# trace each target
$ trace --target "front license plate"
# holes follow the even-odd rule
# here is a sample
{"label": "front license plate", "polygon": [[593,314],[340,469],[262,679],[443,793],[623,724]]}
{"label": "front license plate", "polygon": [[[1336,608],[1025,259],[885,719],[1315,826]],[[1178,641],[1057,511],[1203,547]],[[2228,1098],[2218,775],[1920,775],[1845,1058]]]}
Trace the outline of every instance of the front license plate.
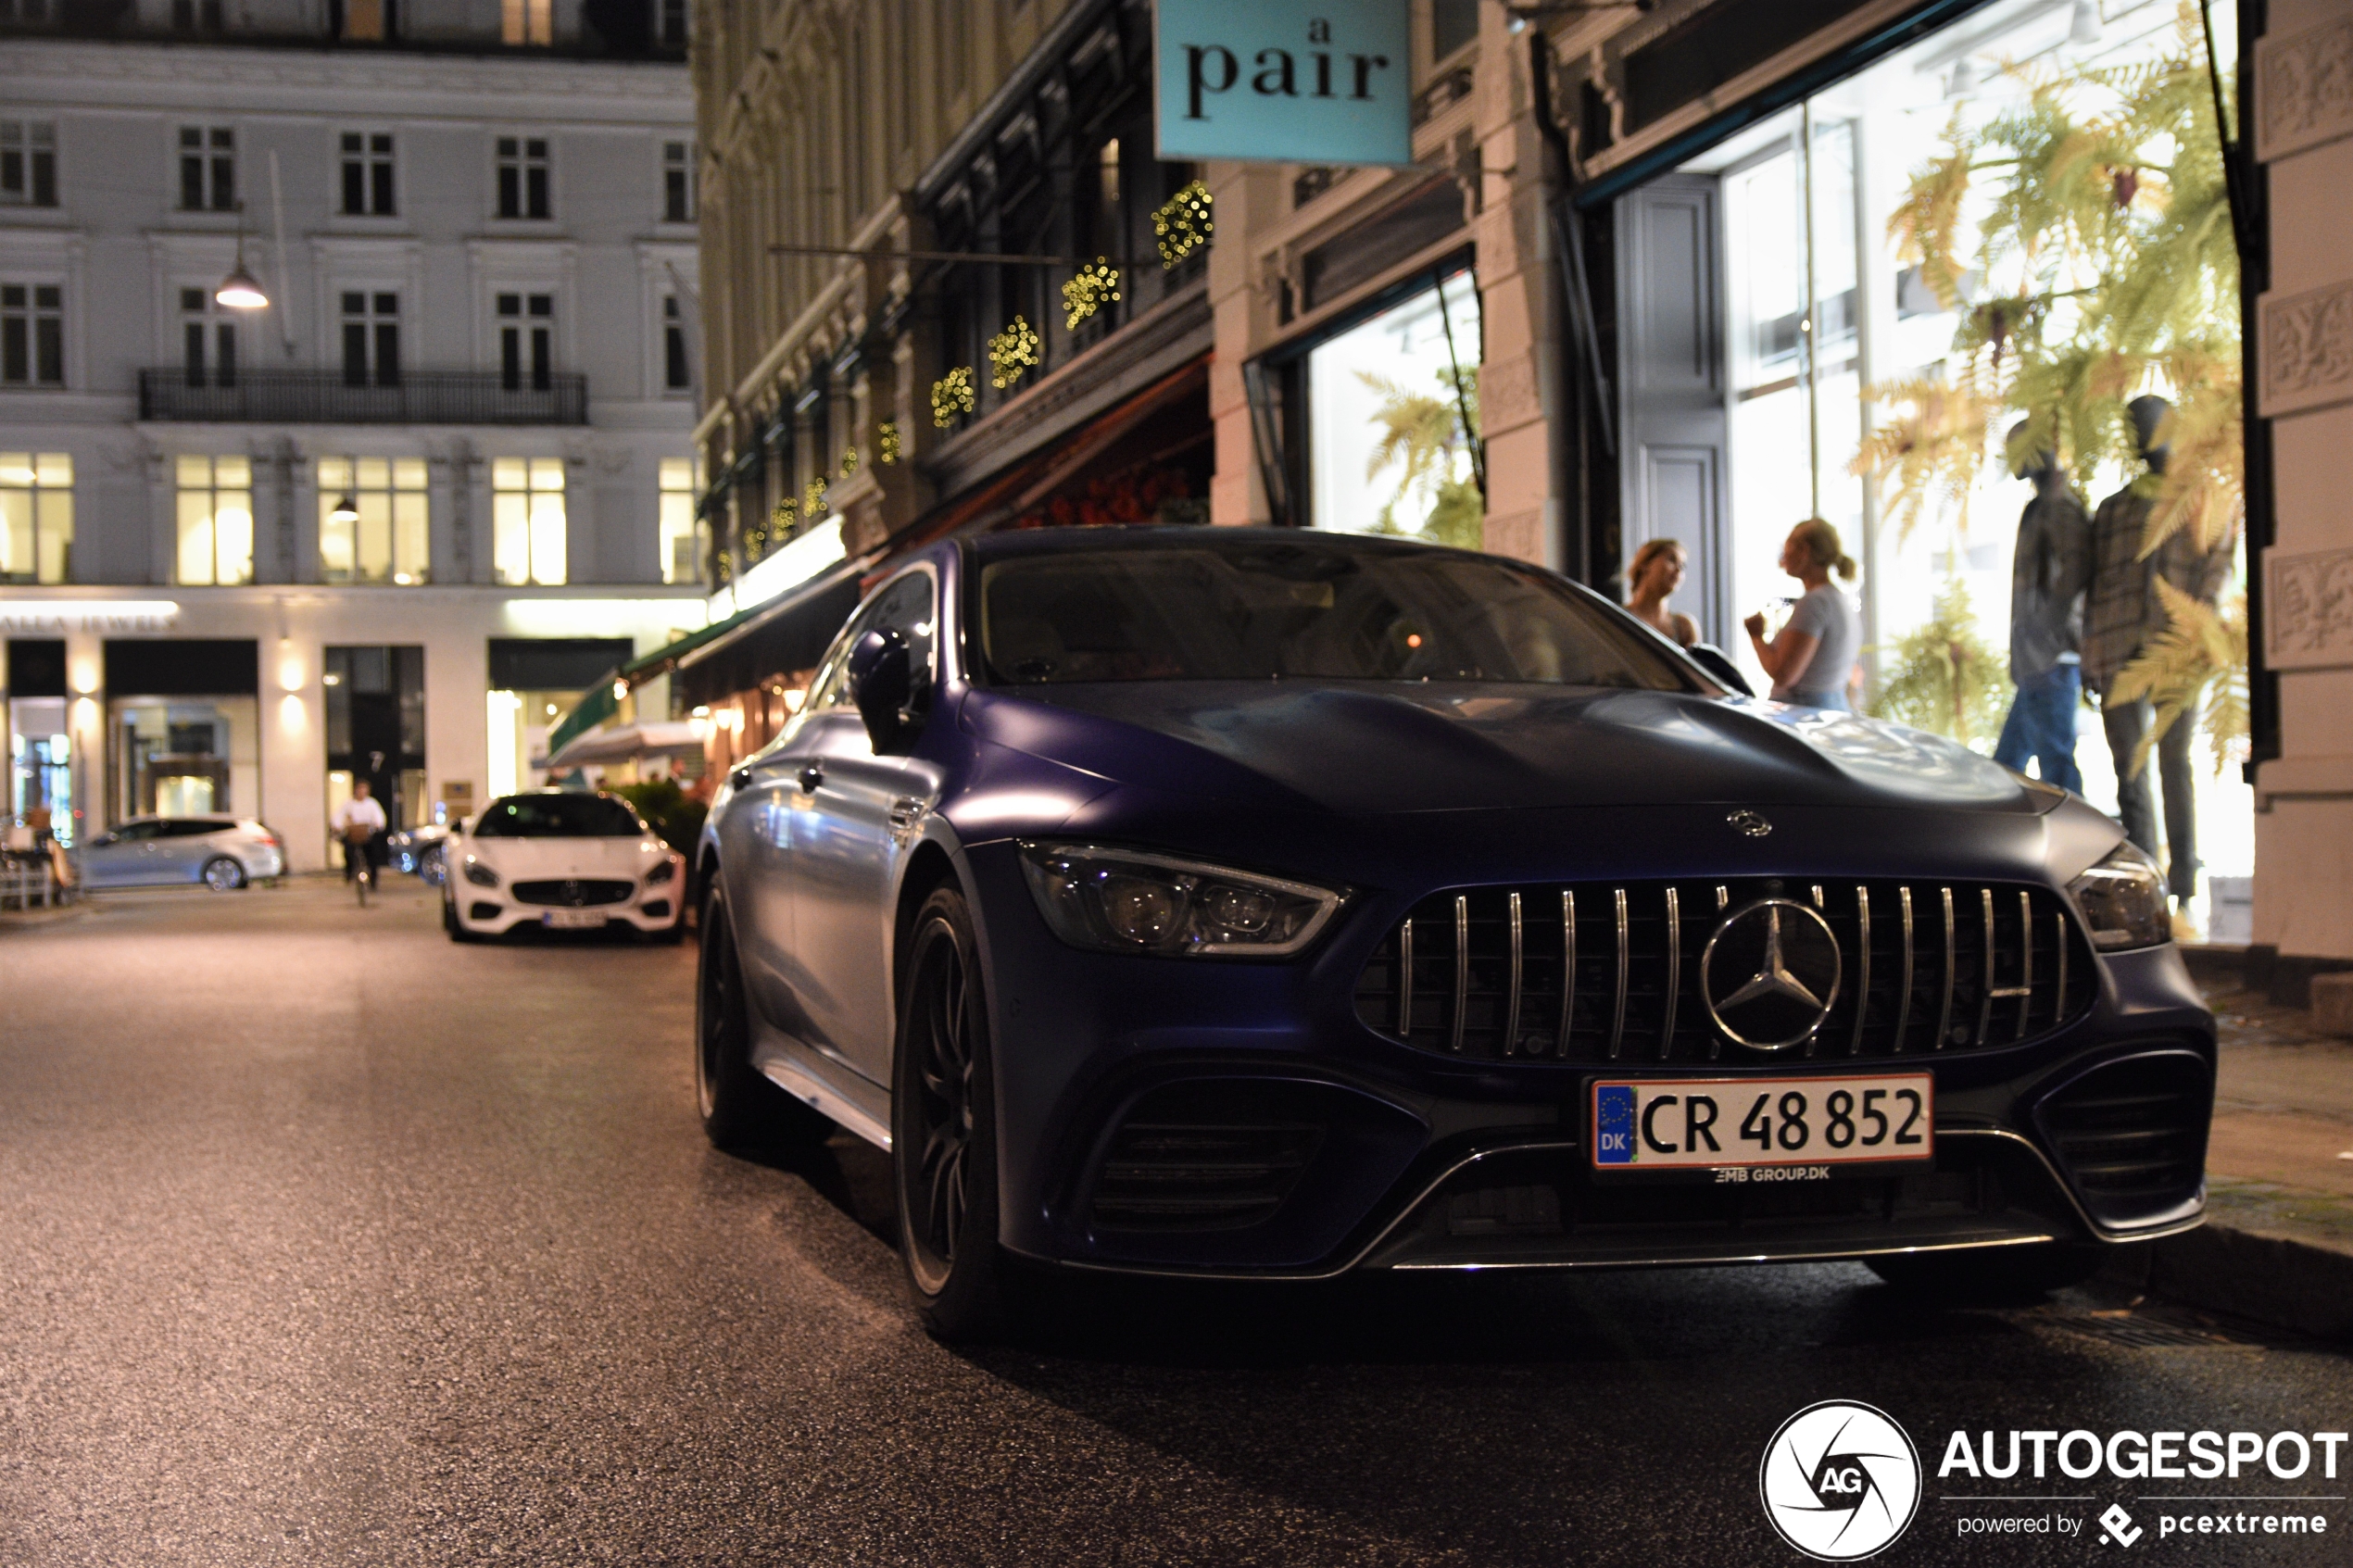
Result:
{"label": "front license plate", "polygon": [[542,917],[543,926],[554,929],[588,929],[604,927],[608,917],[599,910],[544,910]]}
{"label": "front license plate", "polygon": [[1591,1084],[1592,1167],[1600,1172],[1715,1170],[1720,1182],[1746,1180],[1750,1172],[1773,1171],[1759,1180],[1826,1179],[1833,1166],[1925,1162],[1932,1157],[1933,1076],[1922,1074],[1767,1079],[1595,1080]]}

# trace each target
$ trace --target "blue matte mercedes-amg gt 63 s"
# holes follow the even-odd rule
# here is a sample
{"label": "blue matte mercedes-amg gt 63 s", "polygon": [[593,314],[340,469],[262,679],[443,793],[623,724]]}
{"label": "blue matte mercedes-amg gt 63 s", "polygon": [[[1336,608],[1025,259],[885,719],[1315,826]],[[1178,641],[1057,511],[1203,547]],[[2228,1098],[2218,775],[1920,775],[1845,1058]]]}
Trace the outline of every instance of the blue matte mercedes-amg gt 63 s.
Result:
{"label": "blue matte mercedes-amg gt 63 s", "polygon": [[699,846],[698,1093],[708,1133],[722,1145],[818,1137],[835,1123],[892,1153],[905,1265],[926,1324],[946,1336],[988,1332],[1008,1296],[1067,1270],[1302,1281],[1358,1271],[1613,1266],[1858,1258],[1907,1288],[2046,1288],[2089,1272],[2109,1246],[2197,1223],[2215,1060],[2214,1026],[2169,938],[2162,881],[2108,816],[1938,738],[1879,721],[1755,700],[1581,586],[1516,562],[1380,538],[1222,528],[1015,532],[942,544],[897,566],[843,629],[783,735],[728,775]]}

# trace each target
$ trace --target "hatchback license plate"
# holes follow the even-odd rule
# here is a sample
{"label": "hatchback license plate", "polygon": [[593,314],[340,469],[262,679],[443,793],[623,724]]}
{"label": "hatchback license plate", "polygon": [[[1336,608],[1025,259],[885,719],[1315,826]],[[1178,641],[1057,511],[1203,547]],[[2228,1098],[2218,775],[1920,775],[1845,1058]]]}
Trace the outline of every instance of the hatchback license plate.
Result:
{"label": "hatchback license plate", "polygon": [[607,917],[601,910],[546,910],[542,916],[543,926],[554,929],[581,929],[600,928],[606,924]]}
{"label": "hatchback license plate", "polygon": [[1647,1080],[1597,1079],[1591,1084],[1591,1164],[1597,1171],[1715,1170],[1720,1180],[1743,1181],[1746,1171],[1799,1166],[1812,1171],[1837,1165],[1925,1162],[1933,1156],[1933,1076],[1921,1073],[1835,1077]]}

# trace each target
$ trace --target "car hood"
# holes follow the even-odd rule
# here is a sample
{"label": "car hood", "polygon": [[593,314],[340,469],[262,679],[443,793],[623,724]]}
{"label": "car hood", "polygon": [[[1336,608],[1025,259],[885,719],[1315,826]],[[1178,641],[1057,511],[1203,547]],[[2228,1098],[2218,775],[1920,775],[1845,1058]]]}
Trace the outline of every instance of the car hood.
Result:
{"label": "car hood", "polygon": [[1746,698],[1492,684],[1314,683],[1288,680],[1261,683],[1141,682],[1027,687],[1019,695],[975,690],[963,705],[963,723],[980,737],[1122,784],[1292,809],[1314,808],[1357,817],[1462,809],[1649,805],[1912,806],[2032,815],[2050,808],[2058,793],[2028,788],[2007,771],[1945,739],[1881,721]]}
{"label": "car hood", "polygon": [[640,849],[643,840],[635,837],[587,838],[549,838],[467,839],[463,848],[510,880],[572,877],[635,879],[652,869],[661,857]]}

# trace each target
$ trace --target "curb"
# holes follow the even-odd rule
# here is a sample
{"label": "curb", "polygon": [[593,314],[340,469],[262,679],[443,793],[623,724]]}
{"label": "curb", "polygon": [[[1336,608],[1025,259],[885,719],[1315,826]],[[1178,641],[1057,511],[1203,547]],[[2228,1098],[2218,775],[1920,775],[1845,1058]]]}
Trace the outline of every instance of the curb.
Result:
{"label": "curb", "polygon": [[2145,1287],[2182,1304],[2321,1339],[2353,1340],[2353,1247],[2211,1219],[2200,1228],[2149,1244]]}

